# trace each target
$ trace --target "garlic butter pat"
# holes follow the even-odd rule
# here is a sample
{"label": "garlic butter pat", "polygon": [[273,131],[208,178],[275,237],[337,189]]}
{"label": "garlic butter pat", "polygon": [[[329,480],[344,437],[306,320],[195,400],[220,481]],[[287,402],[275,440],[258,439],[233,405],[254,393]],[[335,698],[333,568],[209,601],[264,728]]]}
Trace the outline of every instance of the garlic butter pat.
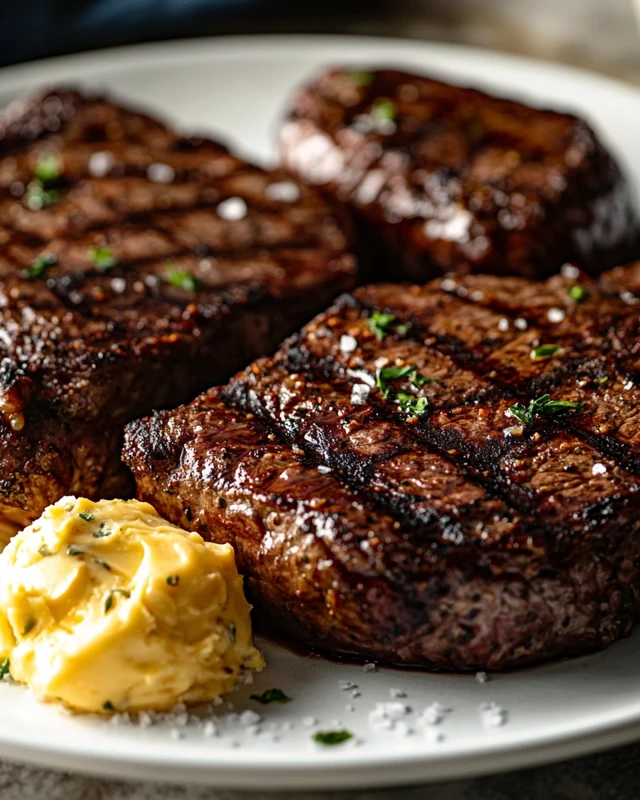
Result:
{"label": "garlic butter pat", "polygon": [[234,689],[245,673],[263,668],[263,657],[252,643],[250,612],[231,546],[206,543],[197,533],[189,533],[162,520],[151,505],[133,500],[92,501],[67,497],[46,509],[40,518],[12,539],[0,556],[0,664],[8,658],[12,679],[27,684],[41,699],[56,700],[73,709],[89,712],[167,710],[179,703],[202,703]]}

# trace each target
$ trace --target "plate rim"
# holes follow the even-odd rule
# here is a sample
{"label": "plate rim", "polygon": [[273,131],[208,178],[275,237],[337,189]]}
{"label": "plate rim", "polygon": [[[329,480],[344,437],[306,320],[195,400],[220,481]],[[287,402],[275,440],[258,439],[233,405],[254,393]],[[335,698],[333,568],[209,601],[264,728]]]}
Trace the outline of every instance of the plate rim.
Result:
{"label": "plate rim", "polygon": [[[640,737],[640,707],[627,715],[595,720],[588,728],[572,733],[562,732],[512,744],[497,741],[494,746],[450,753],[433,751],[405,756],[394,752],[373,762],[370,755],[357,756],[357,749],[350,750],[348,759],[321,752],[284,764],[270,756],[271,764],[249,750],[243,759],[237,752],[223,750],[224,758],[210,764],[186,762],[180,749],[175,761],[136,754],[84,752],[65,746],[64,742],[26,741],[28,736],[13,738],[0,729],[0,756],[55,769],[67,769],[86,774],[164,782],[179,781],[229,788],[293,789],[377,787],[462,778],[554,762],[631,742]],[[137,44],[40,59],[0,68],[2,94],[24,92],[36,86],[52,85],[61,80],[92,85],[100,69],[123,71],[165,63],[198,63],[204,59],[221,60],[241,56],[247,60],[277,55],[280,59],[295,58],[314,49],[336,49],[336,62],[347,48],[380,48],[381,54],[401,48],[417,57],[423,52],[446,54],[459,62],[462,75],[464,55],[483,61],[499,59],[503,64],[536,71],[610,89],[640,105],[640,88],[624,81],[573,66],[467,45],[388,37],[345,34],[258,34],[235,36],[210,36]],[[71,80],[57,76],[76,70],[78,77]],[[450,67],[445,65],[440,72],[447,77]],[[401,60],[396,54],[388,59],[399,64]],[[480,75],[477,84],[491,83]],[[81,72],[87,67],[88,79]]]}

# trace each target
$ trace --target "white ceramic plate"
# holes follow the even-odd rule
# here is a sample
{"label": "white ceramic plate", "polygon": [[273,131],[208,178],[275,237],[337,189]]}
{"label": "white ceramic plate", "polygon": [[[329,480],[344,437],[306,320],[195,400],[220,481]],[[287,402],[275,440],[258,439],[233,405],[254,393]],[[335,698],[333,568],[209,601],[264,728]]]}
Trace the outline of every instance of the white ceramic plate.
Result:
{"label": "white ceramic plate", "polygon": [[[260,789],[370,786],[458,777],[540,763],[622,743],[640,736],[640,634],[593,656],[496,677],[483,684],[473,678],[386,669],[367,673],[359,666],[301,657],[274,645],[264,644],[268,666],[252,691],[278,686],[294,699],[287,704],[263,709],[248,698],[250,689],[233,698],[236,712],[252,708],[264,715],[259,734],[229,717],[226,705],[218,711],[220,735],[208,739],[201,723],[193,722],[181,729],[166,723],[148,727],[108,724],[101,719],[64,716],[55,708],[38,704],[20,686],[0,685],[0,755],[50,766],[120,776]],[[81,82],[105,87],[127,100],[164,114],[186,128],[213,131],[247,154],[268,161],[273,130],[284,100],[295,84],[321,65],[336,63],[405,65],[543,104],[573,108],[587,116],[626,162],[636,180],[640,174],[640,92],[628,86],[571,69],[463,48],[388,40],[329,37],[272,37],[206,40],[128,48],[31,64],[0,71],[0,103],[42,84]],[[368,715],[377,702],[389,702],[391,689],[403,690],[410,710],[392,730],[372,730]],[[354,741],[332,748],[320,748],[311,741],[313,730],[343,728],[354,731]],[[493,701],[508,712],[506,724],[487,728],[479,706]],[[420,712],[435,700],[451,709],[437,727],[419,722]],[[341,690],[338,681],[353,681],[358,690]]]}

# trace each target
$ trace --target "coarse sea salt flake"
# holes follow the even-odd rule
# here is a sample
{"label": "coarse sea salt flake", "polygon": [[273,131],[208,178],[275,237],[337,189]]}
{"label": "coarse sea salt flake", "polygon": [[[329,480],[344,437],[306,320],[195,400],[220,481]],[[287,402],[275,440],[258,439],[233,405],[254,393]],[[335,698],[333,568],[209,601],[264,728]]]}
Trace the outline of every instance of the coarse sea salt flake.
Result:
{"label": "coarse sea salt flake", "polygon": [[99,151],[92,154],[88,162],[88,168],[89,174],[93,177],[99,178],[104,177],[110,172],[114,165],[115,161],[113,154],[108,151]]}
{"label": "coarse sea salt flake", "polygon": [[244,218],[247,214],[248,208],[246,203],[241,197],[231,197],[221,202],[217,207],[217,212],[218,216],[227,221],[238,221]]}
{"label": "coarse sea salt flake", "polygon": [[559,308],[554,308],[549,309],[547,314],[548,320],[552,323],[559,323],[564,320],[566,315],[565,311]]}
{"label": "coarse sea salt flake", "polygon": [[272,200],[291,203],[296,202],[300,196],[300,191],[297,185],[290,181],[280,181],[269,184],[265,190],[265,194]]}
{"label": "coarse sea salt flake", "polygon": [[346,355],[353,353],[357,348],[358,343],[355,337],[351,335],[345,334],[341,336],[340,341],[339,347],[341,352]]}
{"label": "coarse sea salt flake", "polygon": [[607,471],[607,467],[602,463],[598,462],[593,465],[592,470],[592,475],[604,475]]}
{"label": "coarse sea salt flake", "polygon": [[352,392],[350,400],[352,404],[361,405],[366,404],[370,394],[371,389],[367,384],[362,383],[353,385]]}
{"label": "coarse sea salt flake", "polygon": [[173,169],[170,165],[158,162],[150,164],[147,170],[147,176],[150,181],[156,183],[167,184],[172,183],[175,177],[175,173]]}
{"label": "coarse sea salt flake", "polygon": [[240,714],[239,719],[240,724],[244,727],[247,727],[251,725],[255,725],[261,722],[262,718],[260,714],[252,710],[246,710]]}

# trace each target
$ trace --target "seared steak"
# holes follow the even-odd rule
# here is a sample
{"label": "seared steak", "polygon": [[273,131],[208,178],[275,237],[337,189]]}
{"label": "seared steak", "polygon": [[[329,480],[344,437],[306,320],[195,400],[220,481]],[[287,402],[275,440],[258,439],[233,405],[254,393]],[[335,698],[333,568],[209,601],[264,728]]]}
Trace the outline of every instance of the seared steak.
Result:
{"label": "seared steak", "polygon": [[555,274],[563,263],[574,260],[594,275],[640,254],[638,221],[627,184],[617,164],[585,122],[573,116],[530,107],[403,72],[388,70],[372,72],[333,70],[319,76],[297,94],[279,134],[282,163],[308,183],[320,186],[352,206],[377,269],[372,274],[387,280],[406,276],[417,280],[451,271],[460,273],[479,272],[541,278]]}
{"label": "seared steak", "polygon": [[[600,285],[572,267],[541,285],[524,279],[471,276],[434,281],[426,286],[372,285],[345,296],[289,340],[273,358],[259,359],[222,389],[213,389],[188,405],[129,425],[124,458],[135,474],[139,497],[153,503],[161,514],[218,542],[232,542],[256,603],[285,630],[316,647],[398,663],[457,670],[499,669],[600,648],[628,633],[638,617],[640,578],[640,363],[637,347],[640,306],[618,298],[626,273],[620,269]],[[638,267],[625,271],[632,282]]]}
{"label": "seared steak", "polygon": [[4,412],[0,424],[0,515],[22,525],[66,492],[96,498],[129,495],[134,485],[119,459],[124,423],[151,410],[184,402],[214,383],[223,380],[257,355],[272,351],[283,338],[355,282],[355,266],[341,224],[331,208],[312,191],[278,172],[267,172],[238,160],[224,147],[206,139],[182,137],[159,122],[96,97],[62,89],[10,108],[0,122],[0,409]]}

